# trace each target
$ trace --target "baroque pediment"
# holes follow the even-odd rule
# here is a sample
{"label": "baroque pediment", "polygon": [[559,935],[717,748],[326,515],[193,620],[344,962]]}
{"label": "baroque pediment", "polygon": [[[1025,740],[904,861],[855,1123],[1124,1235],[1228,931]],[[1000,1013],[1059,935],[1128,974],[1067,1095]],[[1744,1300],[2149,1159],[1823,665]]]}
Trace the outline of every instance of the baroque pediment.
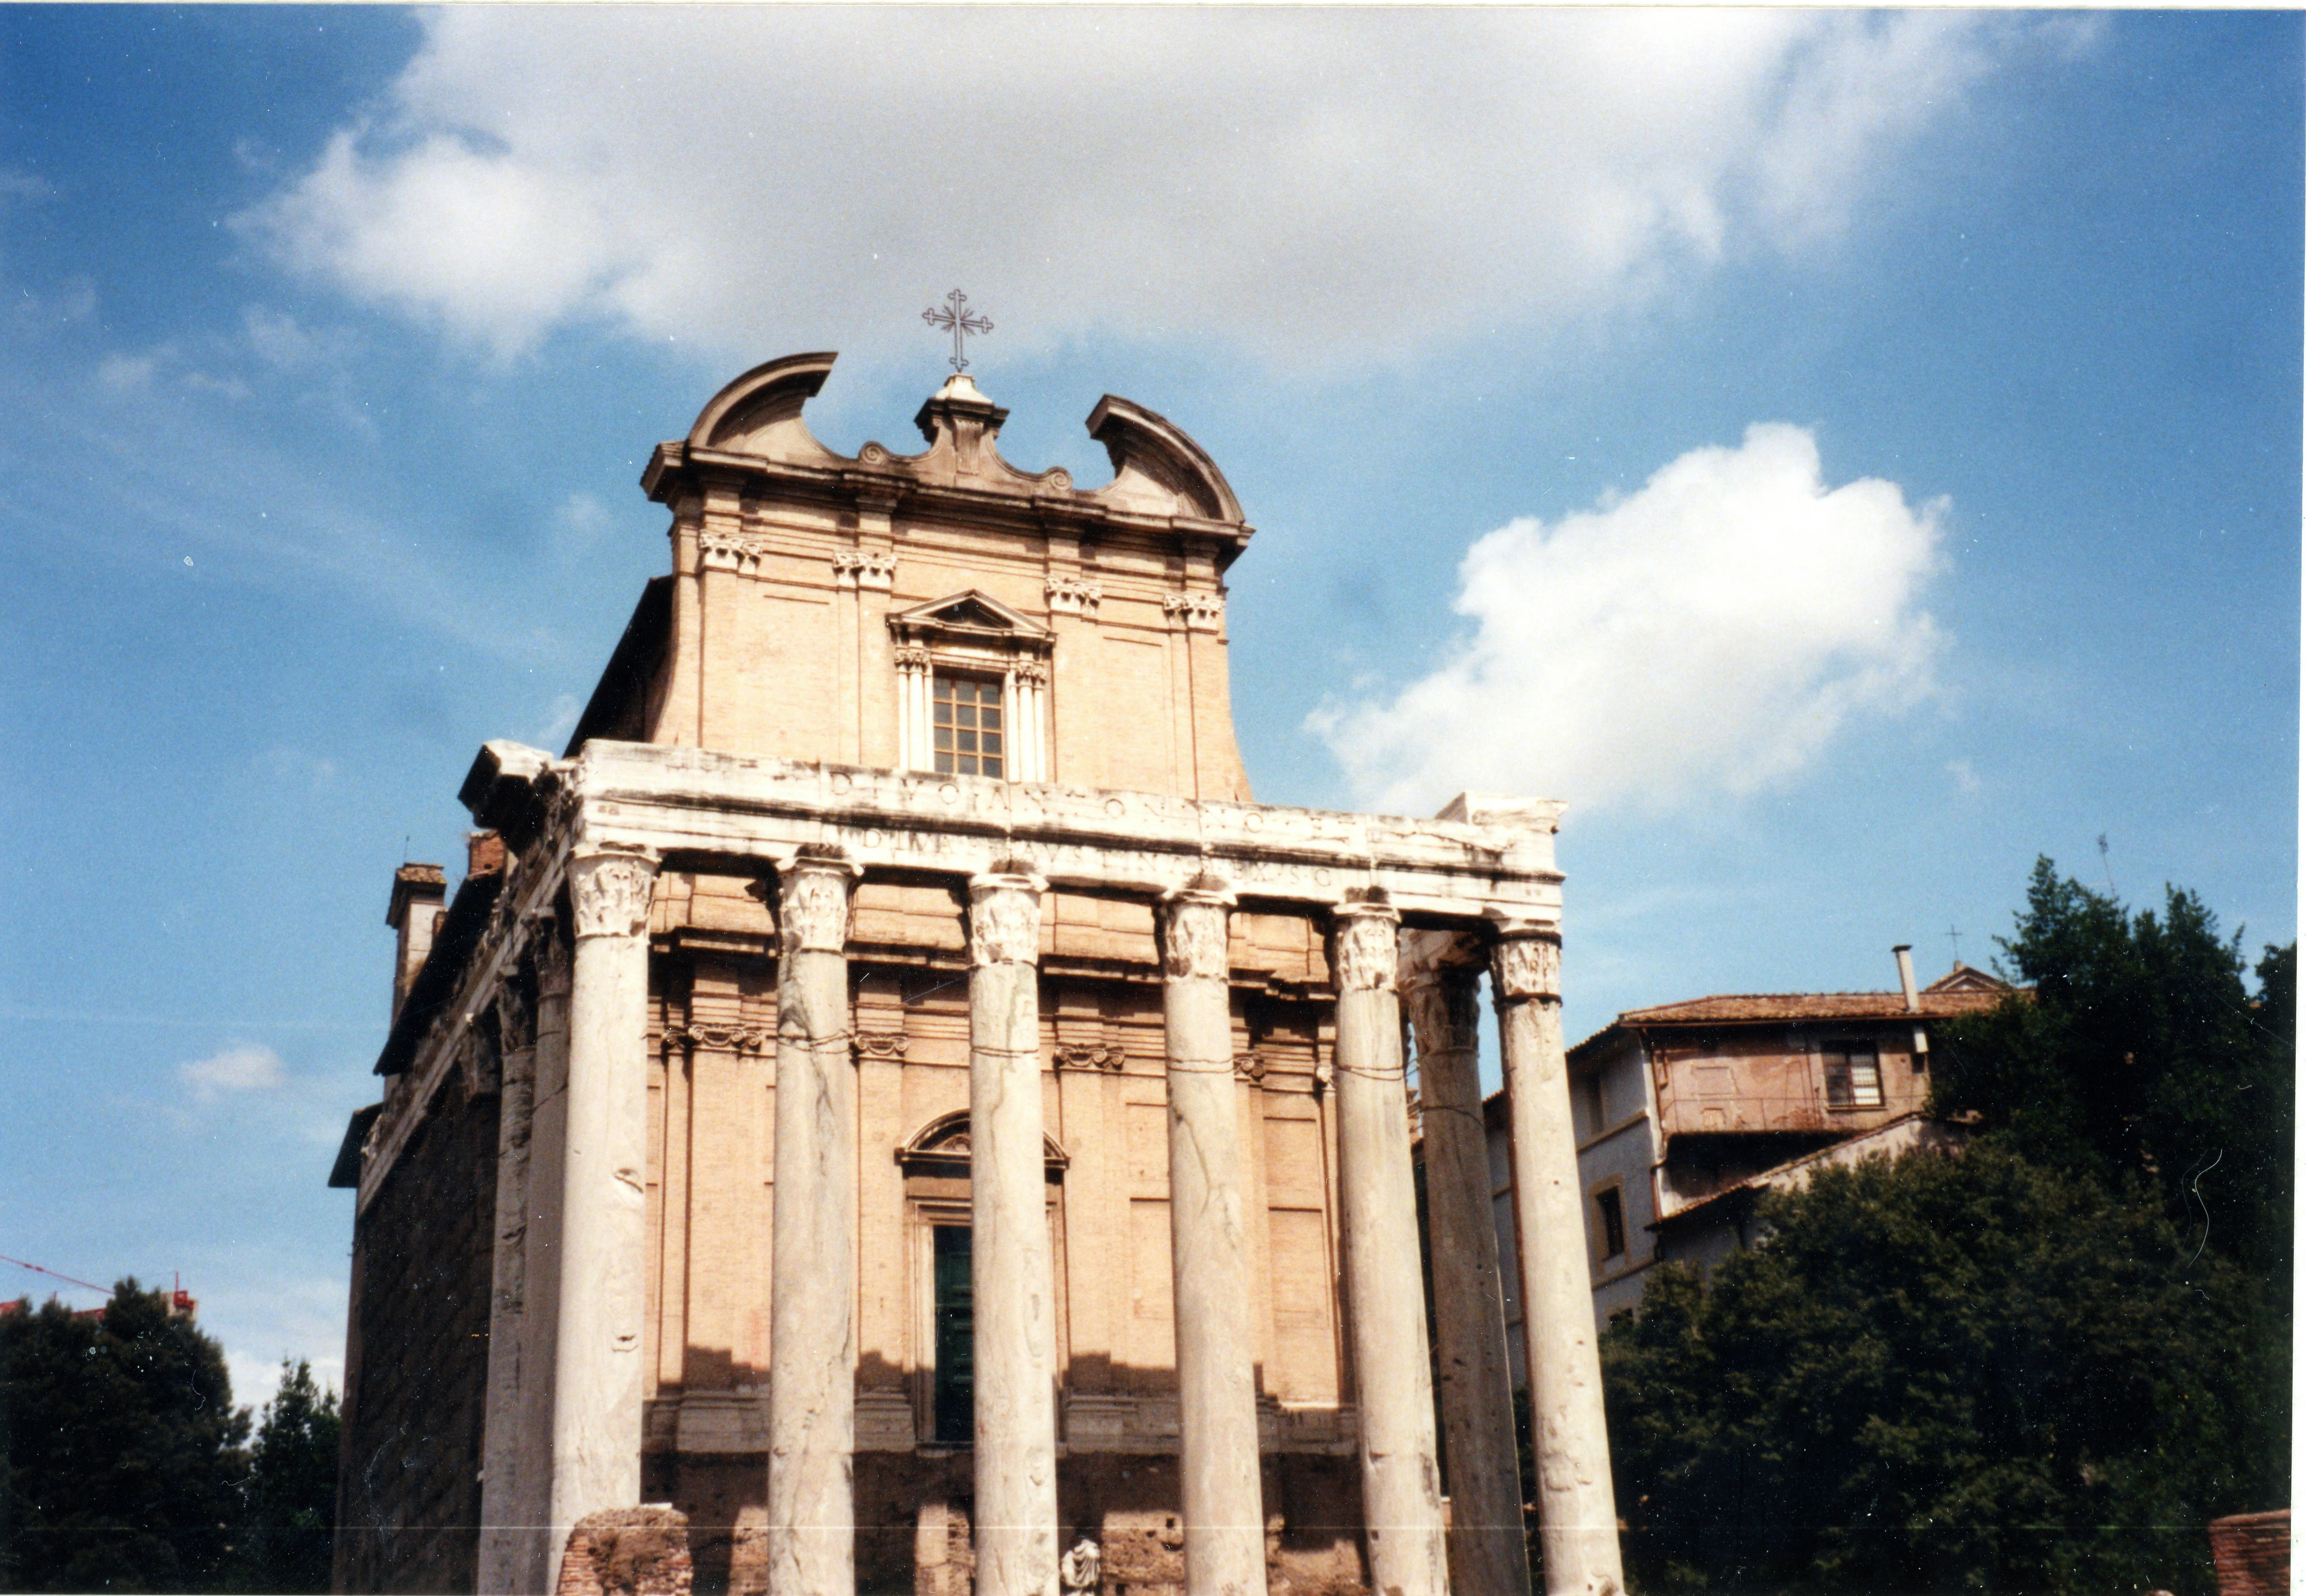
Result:
{"label": "baroque pediment", "polygon": [[1045,649],[1054,636],[1049,629],[979,590],[970,589],[891,614],[887,622],[897,635],[909,639]]}

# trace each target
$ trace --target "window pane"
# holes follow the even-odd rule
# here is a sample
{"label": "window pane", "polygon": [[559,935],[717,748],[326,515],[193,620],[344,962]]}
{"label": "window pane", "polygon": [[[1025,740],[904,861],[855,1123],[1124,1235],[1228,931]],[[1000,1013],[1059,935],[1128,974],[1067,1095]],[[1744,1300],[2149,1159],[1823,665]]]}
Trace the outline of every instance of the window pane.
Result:
{"label": "window pane", "polygon": [[1883,1105],[1877,1054],[1872,1047],[1852,1047],[1849,1053],[1849,1073],[1852,1104],[1860,1107],[1878,1107]]}
{"label": "window pane", "polygon": [[1621,1193],[1612,1188],[1597,1194],[1596,1204],[1601,1223],[1602,1256],[1606,1259],[1617,1257],[1625,1253],[1625,1235]]}
{"label": "window pane", "polygon": [[973,1302],[971,1282],[971,1231],[966,1226],[937,1226],[933,1229],[935,1310],[935,1370],[934,1434],[938,1442],[965,1446],[973,1444]]}
{"label": "window pane", "polygon": [[1844,1051],[1833,1050],[1823,1053],[1824,1075],[1827,1104],[1830,1107],[1844,1108],[1855,1106],[1852,1096],[1849,1054]]}
{"label": "window pane", "polygon": [[936,773],[944,774],[954,773],[954,757],[950,752],[939,750],[935,756],[935,769]]}

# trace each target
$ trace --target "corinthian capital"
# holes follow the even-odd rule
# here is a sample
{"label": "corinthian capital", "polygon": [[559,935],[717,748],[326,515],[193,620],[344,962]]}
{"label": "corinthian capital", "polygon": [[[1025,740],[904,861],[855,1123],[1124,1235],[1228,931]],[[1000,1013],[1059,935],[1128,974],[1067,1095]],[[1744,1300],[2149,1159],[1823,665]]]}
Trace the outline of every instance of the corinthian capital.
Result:
{"label": "corinthian capital", "polygon": [[645,934],[658,861],[652,852],[623,849],[577,854],[568,865],[568,883],[577,938],[609,935],[636,936]]}
{"label": "corinthian capital", "polygon": [[1222,980],[1229,976],[1228,913],[1236,900],[1213,878],[1203,876],[1192,884],[1165,896],[1162,910],[1162,950],[1166,977],[1173,980],[1212,977]]}
{"label": "corinthian capital", "polygon": [[805,852],[780,869],[779,946],[785,954],[806,951],[842,952],[849,936],[851,891],[861,868],[834,849],[824,852]]}
{"label": "corinthian capital", "polygon": [[979,967],[1003,963],[1033,963],[1038,961],[1040,899],[1048,883],[1036,874],[995,872],[971,877],[969,883],[969,919],[972,965]]}
{"label": "corinthian capital", "polygon": [[1399,914],[1384,901],[1345,902],[1335,910],[1330,954],[1333,984],[1340,995],[1352,992],[1390,989],[1396,985],[1398,960]]}
{"label": "corinthian capital", "polygon": [[1502,925],[1490,955],[1496,1001],[1500,1004],[1533,999],[1559,1001],[1561,946],[1558,927],[1542,923]]}

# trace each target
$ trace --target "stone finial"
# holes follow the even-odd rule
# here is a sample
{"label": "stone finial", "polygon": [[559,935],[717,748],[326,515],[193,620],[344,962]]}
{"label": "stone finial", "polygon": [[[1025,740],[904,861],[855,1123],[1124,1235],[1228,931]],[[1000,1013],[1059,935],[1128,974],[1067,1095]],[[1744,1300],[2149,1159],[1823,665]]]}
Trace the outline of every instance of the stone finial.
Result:
{"label": "stone finial", "polygon": [[554,1596],[690,1596],[693,1577],[687,1515],[664,1504],[600,1511],[588,1515],[572,1528],[559,1572]]}
{"label": "stone finial", "polygon": [[568,880],[576,936],[639,936],[646,931],[657,863],[654,854],[638,849],[580,853],[569,861]]}
{"label": "stone finial", "polygon": [[979,967],[1003,963],[1034,963],[1038,960],[1040,897],[1049,884],[1045,879],[1030,872],[997,870],[970,877],[968,888],[969,897],[969,923],[972,965]]}
{"label": "stone finial", "polygon": [[806,951],[842,952],[849,936],[851,892],[862,868],[836,850],[805,850],[780,870],[779,935],[781,950],[787,954]]}

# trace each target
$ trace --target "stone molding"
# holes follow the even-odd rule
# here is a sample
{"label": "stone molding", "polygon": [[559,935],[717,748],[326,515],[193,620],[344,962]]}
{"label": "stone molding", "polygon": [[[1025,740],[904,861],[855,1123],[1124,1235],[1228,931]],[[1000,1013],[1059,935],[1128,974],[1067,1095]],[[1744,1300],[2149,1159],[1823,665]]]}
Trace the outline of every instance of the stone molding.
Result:
{"label": "stone molding", "polygon": [[568,880],[576,937],[613,936],[639,937],[646,933],[658,860],[653,851],[639,849],[578,853],[568,861]]}
{"label": "stone molding", "polygon": [[1119,1072],[1124,1070],[1126,1060],[1123,1050],[1100,1044],[1061,1044],[1055,1049],[1054,1068],[1059,1071],[1069,1069],[1109,1072]]}
{"label": "stone molding", "polygon": [[993,873],[972,876],[969,883],[969,930],[972,967],[979,968],[1005,963],[1037,964],[1039,952],[1040,903],[1048,883],[1037,875]]}
{"label": "stone molding", "polygon": [[773,1042],[773,1034],[759,1027],[693,1024],[674,1035],[691,1046],[728,1053],[759,1054]]}
{"label": "stone molding", "polygon": [[901,1061],[908,1052],[910,1040],[906,1034],[897,1031],[861,1031],[854,1032],[851,1039],[854,1054],[858,1061],[868,1059],[889,1061]]}
{"label": "stone molding", "polygon": [[1353,992],[1391,989],[1397,984],[1399,912],[1388,904],[1363,901],[1343,904],[1334,911],[1335,924],[1330,942],[1331,983],[1340,995]]}

